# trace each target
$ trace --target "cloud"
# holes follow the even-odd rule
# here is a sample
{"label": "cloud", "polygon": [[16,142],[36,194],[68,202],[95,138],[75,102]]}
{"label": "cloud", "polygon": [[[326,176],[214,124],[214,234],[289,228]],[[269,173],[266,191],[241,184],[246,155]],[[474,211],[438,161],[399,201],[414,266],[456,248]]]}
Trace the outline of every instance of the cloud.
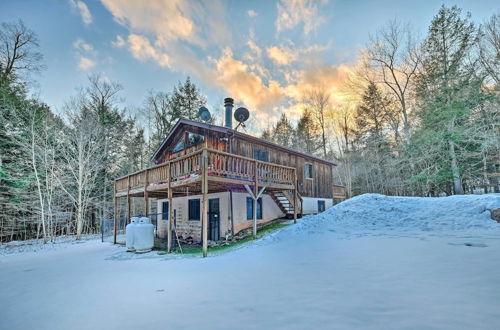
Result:
{"label": "cloud", "polygon": [[91,59],[87,57],[80,55],[78,59],[78,68],[83,71],[86,71],[90,69],[95,66],[96,63]]}
{"label": "cloud", "polygon": [[[223,91],[251,109],[256,126],[266,126],[269,122],[277,119],[283,109],[289,110],[293,120],[299,117],[301,94],[317,85],[334,86],[343,78],[343,68],[321,64],[317,54],[329,48],[331,44],[297,47],[291,40],[285,40],[284,44],[264,46],[259,44],[251,28],[248,37],[231,42],[232,37],[224,22],[228,22],[224,8],[219,1],[211,1],[209,6],[205,2],[176,0],[166,1],[153,0],[143,3],[131,0],[101,0],[106,8],[111,12],[117,22],[129,30],[127,35],[118,35],[111,45],[126,49],[139,61],[153,61],[159,66],[194,77],[203,84]],[[300,19],[296,25],[303,24],[305,31],[310,32],[312,23],[306,23],[307,19]],[[269,67],[265,55],[277,66],[287,66],[286,70]],[[178,24],[166,21],[165,17],[172,17]],[[306,2],[306,8],[317,6]],[[224,34],[217,33],[226,28]],[[332,92],[339,92],[333,87]]]}
{"label": "cloud", "polygon": [[159,51],[150,43],[149,39],[143,36],[135,34],[132,34],[128,36],[127,44],[130,51],[135,58],[142,61],[146,60],[151,59],[158,63],[161,67],[170,67],[171,61],[170,57],[166,54]]}
{"label": "cloud", "polygon": [[251,9],[247,11],[247,15],[252,18],[258,16],[258,14],[255,10]]}
{"label": "cloud", "polygon": [[78,38],[73,44],[74,48],[85,51],[86,52],[93,52],[94,50],[93,46],[91,44],[87,43],[82,39]]}
{"label": "cloud", "polygon": [[[306,35],[317,28],[321,24],[324,22],[324,18],[319,14],[318,5],[318,1],[308,0],[280,0],[277,5],[278,15],[276,21],[277,34],[288,29],[292,29],[301,24],[303,25],[303,31]],[[328,1],[322,1],[323,4]]]}
{"label": "cloud", "polygon": [[93,18],[87,6],[83,1],[75,0],[70,0],[70,3],[72,7],[76,9],[79,13],[85,25],[88,25],[92,23],[93,19]]}
{"label": "cloud", "polygon": [[285,66],[289,65],[298,60],[305,55],[315,54],[327,50],[331,45],[312,45],[312,46],[301,48],[296,47],[280,46],[272,46],[267,48],[267,56],[276,64],[281,66]]}
{"label": "cloud", "polygon": [[243,101],[245,104],[256,111],[267,111],[268,108],[275,106],[280,102],[283,96],[282,89],[278,81],[273,80],[269,80],[267,85],[257,73],[251,71],[251,68],[245,63],[234,58],[231,48],[226,48],[220,58],[214,61],[215,69],[213,76],[217,85],[221,87],[236,98]]}
{"label": "cloud", "polygon": [[280,47],[275,46],[267,48],[267,54],[270,59],[276,64],[279,65],[288,65],[297,60],[298,58],[298,54],[292,50],[286,47]]}

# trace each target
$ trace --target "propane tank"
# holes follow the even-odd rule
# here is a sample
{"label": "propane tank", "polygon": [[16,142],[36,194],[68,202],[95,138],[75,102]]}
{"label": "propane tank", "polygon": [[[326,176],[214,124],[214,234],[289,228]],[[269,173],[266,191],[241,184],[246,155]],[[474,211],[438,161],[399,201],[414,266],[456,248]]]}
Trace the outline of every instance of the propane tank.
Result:
{"label": "propane tank", "polygon": [[154,226],[149,218],[145,217],[141,217],[137,226],[134,230],[135,234],[134,246],[136,253],[143,253],[151,251],[154,245]]}
{"label": "propane tank", "polygon": [[139,221],[139,217],[131,217],[131,221],[126,227],[126,242],[127,252],[131,252],[135,251],[134,243],[135,237],[135,230]]}

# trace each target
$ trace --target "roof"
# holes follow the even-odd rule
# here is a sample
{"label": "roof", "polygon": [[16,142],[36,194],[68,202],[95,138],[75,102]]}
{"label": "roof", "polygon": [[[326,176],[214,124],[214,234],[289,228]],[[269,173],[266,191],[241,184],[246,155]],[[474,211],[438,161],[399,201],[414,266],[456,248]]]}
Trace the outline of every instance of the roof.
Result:
{"label": "roof", "polygon": [[169,133],[164,139],[153,155],[150,160],[153,162],[164,148],[170,141],[174,136],[178,128],[182,125],[186,125],[193,126],[223,133],[230,133],[234,136],[264,145],[290,153],[331,165],[337,166],[337,164],[333,162],[308,154],[300,152],[290,148],[247,134],[225,127],[189,120],[184,118],[180,118],[173,127]]}

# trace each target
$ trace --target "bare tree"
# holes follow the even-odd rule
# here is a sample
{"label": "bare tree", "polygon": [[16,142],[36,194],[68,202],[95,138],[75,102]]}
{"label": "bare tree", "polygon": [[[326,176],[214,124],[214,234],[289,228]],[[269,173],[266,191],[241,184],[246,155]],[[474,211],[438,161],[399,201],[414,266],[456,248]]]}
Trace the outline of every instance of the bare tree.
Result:
{"label": "bare tree", "polygon": [[498,85],[500,81],[500,14],[496,13],[481,27],[481,37],[479,45],[479,59],[486,74],[492,79],[494,83]]}
{"label": "bare tree", "polygon": [[400,104],[400,109],[403,120],[403,127],[406,143],[409,144],[411,140],[411,128],[409,116],[410,109],[409,95],[413,81],[420,63],[418,52],[418,44],[413,35],[408,25],[403,24],[395,20],[393,20],[371,37],[371,43],[366,52],[367,65],[375,70],[375,82],[384,84],[394,95]]}
{"label": "bare tree", "polygon": [[19,21],[12,23],[2,23],[0,30],[0,78],[5,79],[11,77],[20,71],[37,71],[41,67],[40,62],[42,59],[42,54],[37,51],[38,45],[38,40],[35,33],[26,27],[20,19]]}
{"label": "bare tree", "polygon": [[71,122],[71,127],[66,136],[67,140],[61,145],[60,152],[68,178],[64,180],[58,177],[59,185],[67,194],[73,203],[76,211],[77,236],[76,239],[80,239],[88,209],[92,202],[93,197],[92,192],[96,188],[98,173],[106,164],[103,163],[102,143],[102,128],[94,114],[85,107],[85,103],[81,96],[79,99],[73,101],[66,105],[67,114]]}
{"label": "bare tree", "polygon": [[331,109],[330,95],[328,91],[323,87],[319,87],[312,89],[308,90],[302,97],[302,101],[306,107],[310,110],[314,117],[320,129],[321,133],[321,139],[322,143],[323,155],[326,159],[327,155],[327,151],[326,144],[327,146],[326,135],[326,121],[328,116]]}

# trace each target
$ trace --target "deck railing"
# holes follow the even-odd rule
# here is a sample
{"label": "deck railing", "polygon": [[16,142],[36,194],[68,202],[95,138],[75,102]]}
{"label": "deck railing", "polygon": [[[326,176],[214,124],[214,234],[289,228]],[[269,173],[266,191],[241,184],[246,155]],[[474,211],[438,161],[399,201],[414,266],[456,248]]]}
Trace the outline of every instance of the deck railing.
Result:
{"label": "deck railing", "polygon": [[335,198],[343,198],[345,199],[347,197],[346,192],[346,188],[343,186],[337,185],[333,185],[333,194]]}
{"label": "deck railing", "polygon": [[207,156],[207,174],[210,176],[215,176],[251,182],[255,182],[255,178],[260,183],[291,185],[295,185],[295,168],[260,161],[249,158],[228,153],[209,149],[201,149],[192,153],[141,171],[136,172],[116,180],[116,192],[121,191],[145,187],[147,181],[147,186],[155,185],[168,184],[169,178],[172,182],[199,177],[202,173],[202,161],[203,151],[206,150]]}

